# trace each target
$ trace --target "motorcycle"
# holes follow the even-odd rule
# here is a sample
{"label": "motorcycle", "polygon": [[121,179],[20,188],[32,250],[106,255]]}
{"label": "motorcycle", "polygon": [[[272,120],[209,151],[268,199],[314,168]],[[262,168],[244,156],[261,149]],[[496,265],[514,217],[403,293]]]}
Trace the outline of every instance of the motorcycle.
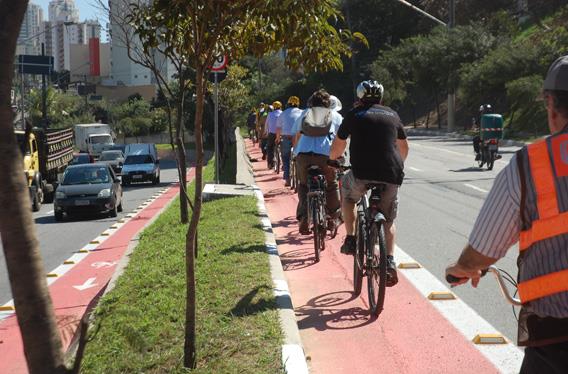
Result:
{"label": "motorcycle", "polygon": [[499,140],[494,138],[486,140],[483,140],[480,145],[480,157],[478,161],[478,165],[481,169],[485,164],[488,170],[492,170],[494,165],[495,160],[501,158],[498,154],[498,150]]}

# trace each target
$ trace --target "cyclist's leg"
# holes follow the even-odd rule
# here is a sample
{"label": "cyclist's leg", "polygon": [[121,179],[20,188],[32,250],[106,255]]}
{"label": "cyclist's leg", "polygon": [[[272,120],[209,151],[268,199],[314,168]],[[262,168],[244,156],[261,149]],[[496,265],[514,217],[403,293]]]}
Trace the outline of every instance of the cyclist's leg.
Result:
{"label": "cyclist's leg", "polygon": [[299,200],[297,208],[296,216],[299,222],[299,228],[301,234],[309,234],[309,225],[307,219],[307,194],[308,190],[307,181],[307,169],[310,164],[311,160],[311,156],[309,155],[300,153],[296,157],[296,170],[298,177],[299,184],[298,187],[298,198]]}
{"label": "cyclist's leg", "polygon": [[387,286],[390,287],[394,286],[398,281],[396,270],[396,264],[394,260],[394,253],[396,233],[396,226],[394,222],[396,218],[398,209],[398,192],[399,186],[392,184],[386,184],[386,188],[381,195],[380,209],[383,213],[385,215],[386,221],[384,225],[385,236],[387,247],[387,257],[388,261],[387,266],[388,275]]}
{"label": "cyclist's leg", "polygon": [[281,155],[282,161],[283,177],[286,181],[289,186],[290,180],[290,167],[291,145],[291,139],[287,137],[281,137]]}
{"label": "cyclist's leg", "polygon": [[556,374],[565,373],[568,366],[568,342],[563,342],[565,343],[554,344],[538,347],[527,347],[525,350],[525,356],[520,370],[520,374],[528,374],[547,373]]}
{"label": "cyclist's leg", "polygon": [[352,171],[348,171],[344,176],[342,180],[342,187],[341,195],[342,199],[341,204],[341,209],[346,230],[346,235],[345,240],[341,248],[341,252],[345,254],[353,254],[356,244],[355,234],[356,208],[356,204],[366,192],[365,184],[355,178]]}
{"label": "cyclist's leg", "polygon": [[274,157],[275,143],[275,139],[276,135],[272,133],[268,133],[267,148],[267,166],[271,169],[274,165]]}

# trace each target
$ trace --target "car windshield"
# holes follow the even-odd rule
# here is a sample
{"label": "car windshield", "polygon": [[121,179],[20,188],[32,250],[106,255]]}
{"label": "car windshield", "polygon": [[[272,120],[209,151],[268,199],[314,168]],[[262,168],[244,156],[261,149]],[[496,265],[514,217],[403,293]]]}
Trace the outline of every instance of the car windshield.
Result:
{"label": "car windshield", "polygon": [[94,135],[90,137],[91,143],[92,144],[110,144],[112,143],[112,139],[110,135]]}
{"label": "car windshield", "polygon": [[109,152],[110,151],[106,151],[101,154],[100,161],[111,161],[116,160],[123,157],[122,154],[123,153],[119,151],[115,151]]}
{"label": "car windshield", "polygon": [[68,168],[65,172],[63,181],[62,185],[92,184],[110,183],[110,176],[107,167],[80,167],[78,168]]}
{"label": "car windshield", "polygon": [[131,155],[126,158],[124,163],[125,165],[140,164],[154,163],[153,159],[151,155]]}
{"label": "car windshield", "polygon": [[74,155],[73,157],[73,161],[70,163],[73,164],[81,164],[90,163],[90,156],[87,154],[84,154],[80,155]]}

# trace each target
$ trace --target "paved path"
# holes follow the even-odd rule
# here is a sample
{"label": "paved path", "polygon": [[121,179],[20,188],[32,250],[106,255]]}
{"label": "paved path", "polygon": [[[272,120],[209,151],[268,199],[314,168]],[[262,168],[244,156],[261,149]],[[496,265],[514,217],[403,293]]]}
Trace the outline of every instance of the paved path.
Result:
{"label": "paved path", "polygon": [[[355,298],[352,293],[352,258],[339,254],[339,248],[344,235],[343,226],[334,240],[328,240],[320,262],[315,264],[311,236],[299,236],[295,214],[297,196],[284,187],[281,177],[267,169],[264,160],[253,163],[256,183],[264,194],[266,204],[276,237],[283,267],[287,278],[301,336],[310,367],[312,373],[478,373],[493,373],[501,371],[481,351],[438,311],[436,307],[401,274],[399,283],[395,288],[387,289],[385,309],[376,321],[369,317],[366,292]],[[261,159],[260,151],[247,141],[247,150],[252,158]]]}

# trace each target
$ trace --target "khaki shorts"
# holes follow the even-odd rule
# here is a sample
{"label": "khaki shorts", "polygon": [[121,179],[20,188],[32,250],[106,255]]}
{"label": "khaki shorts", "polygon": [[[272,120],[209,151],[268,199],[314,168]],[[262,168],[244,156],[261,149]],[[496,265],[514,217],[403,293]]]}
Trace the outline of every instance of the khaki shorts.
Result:
{"label": "khaki shorts", "polygon": [[367,191],[366,186],[373,183],[383,183],[386,185],[385,189],[381,195],[380,205],[379,207],[388,222],[392,222],[397,218],[398,202],[398,193],[399,185],[369,180],[357,179],[350,170],[343,176],[341,188],[342,199],[354,204],[356,204]]}

